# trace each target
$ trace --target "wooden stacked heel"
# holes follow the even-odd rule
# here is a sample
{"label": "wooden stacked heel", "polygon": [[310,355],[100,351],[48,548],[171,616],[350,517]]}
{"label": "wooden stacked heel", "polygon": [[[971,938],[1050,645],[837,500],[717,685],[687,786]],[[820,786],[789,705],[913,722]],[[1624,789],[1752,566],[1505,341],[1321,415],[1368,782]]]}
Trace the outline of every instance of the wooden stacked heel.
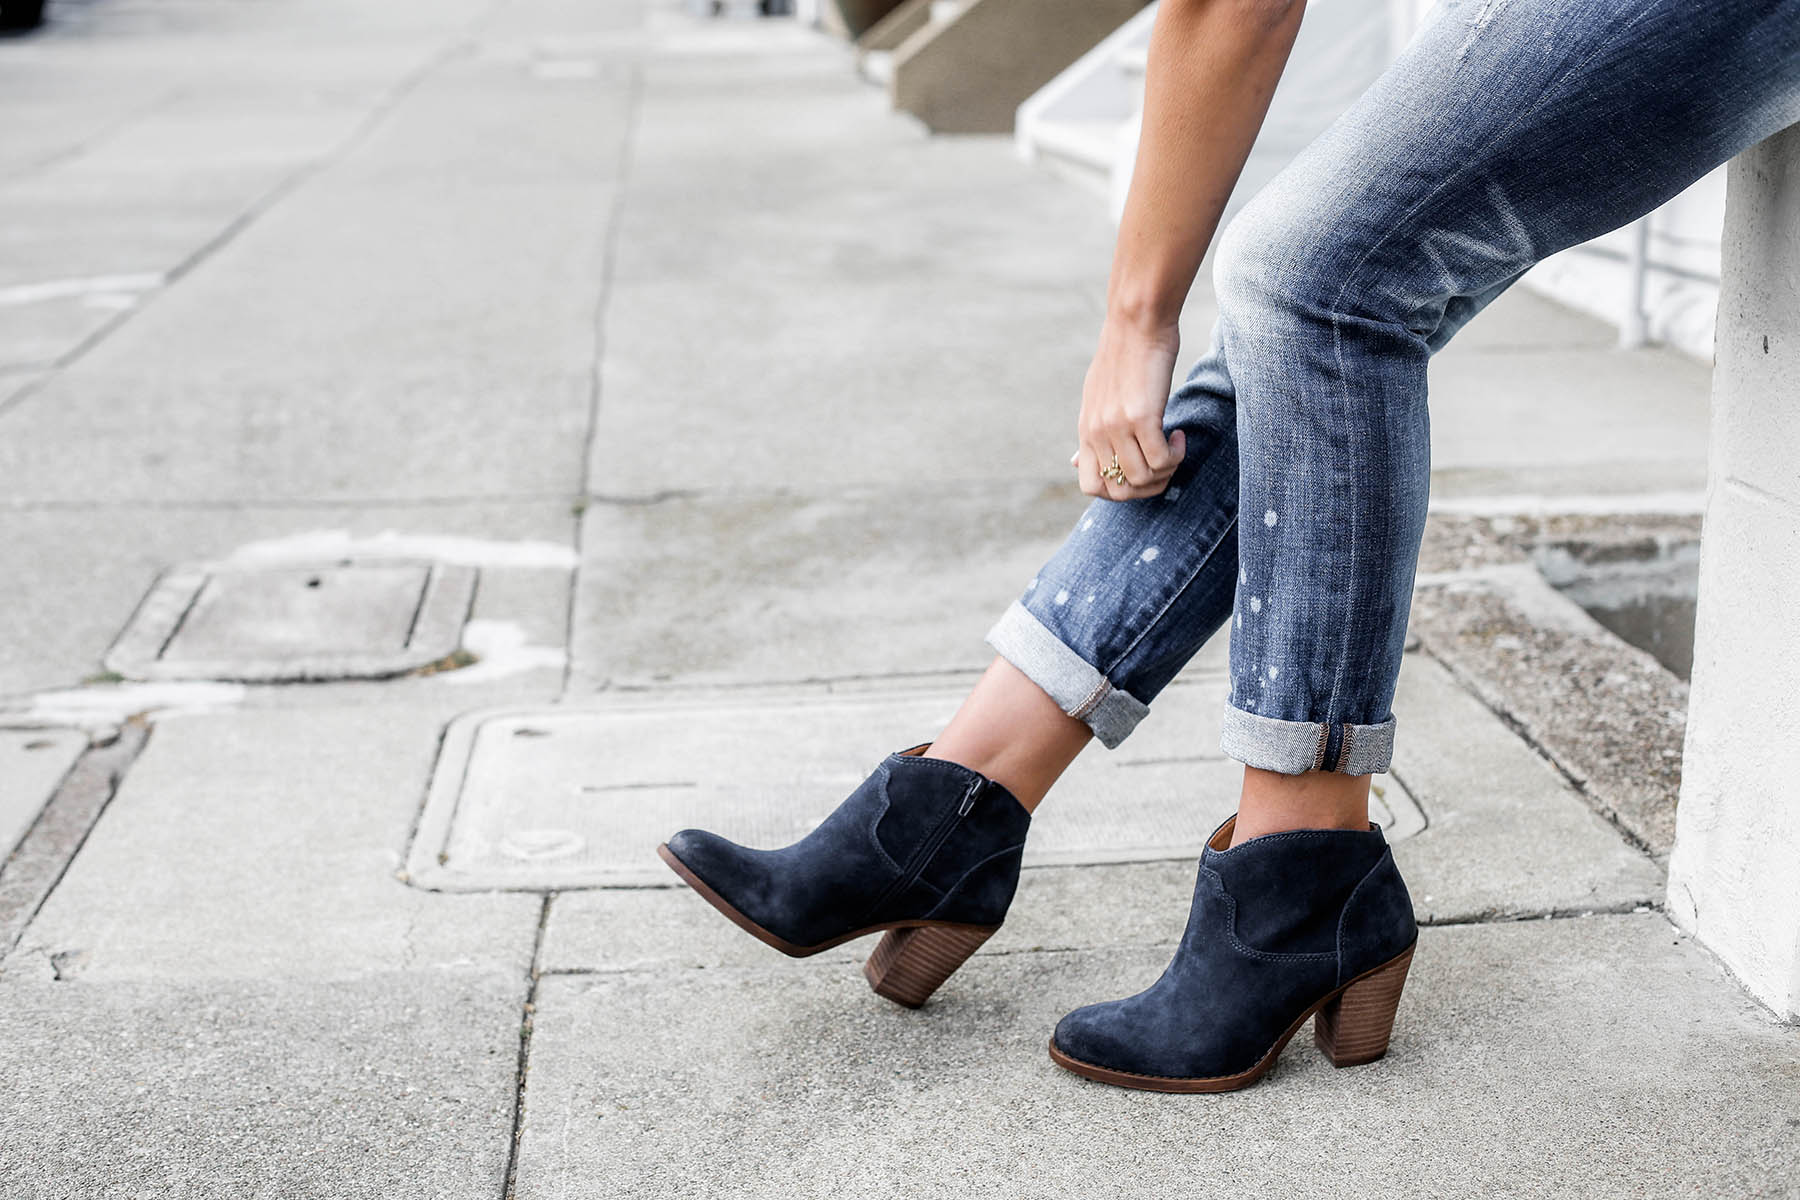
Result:
{"label": "wooden stacked heel", "polygon": [[1414,950],[1409,947],[1405,952],[1353,982],[1316,1011],[1313,1022],[1315,1044],[1336,1067],[1340,1068],[1368,1063],[1380,1059],[1387,1051],[1398,1005]]}
{"label": "wooden stacked heel", "polygon": [[887,931],[864,966],[864,974],[876,994],[905,1006],[919,1008],[995,931],[978,927],[941,925],[900,928]]}

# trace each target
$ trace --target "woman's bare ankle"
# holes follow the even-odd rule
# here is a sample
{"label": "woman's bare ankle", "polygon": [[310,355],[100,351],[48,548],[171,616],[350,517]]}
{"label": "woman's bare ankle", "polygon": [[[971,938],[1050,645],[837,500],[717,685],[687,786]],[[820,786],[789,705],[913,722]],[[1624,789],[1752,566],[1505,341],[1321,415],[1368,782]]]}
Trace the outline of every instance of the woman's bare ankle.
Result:
{"label": "woman's bare ankle", "polygon": [[1233,846],[1266,834],[1302,829],[1367,829],[1370,776],[1353,776],[1317,771],[1291,775],[1246,767],[1232,839]]}
{"label": "woman's bare ankle", "polygon": [[939,737],[924,752],[925,756],[955,762],[976,771],[1006,787],[1028,811],[1035,809],[1058,777],[1091,738],[1091,731],[1084,723],[1068,716],[1032,681],[1004,658],[996,658]]}

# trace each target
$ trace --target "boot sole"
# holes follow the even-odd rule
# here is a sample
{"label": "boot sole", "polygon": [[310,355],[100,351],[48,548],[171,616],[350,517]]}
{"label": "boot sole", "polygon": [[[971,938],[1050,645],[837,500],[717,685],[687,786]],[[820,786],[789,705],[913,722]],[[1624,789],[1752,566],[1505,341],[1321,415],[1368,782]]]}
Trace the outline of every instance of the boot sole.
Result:
{"label": "boot sole", "polygon": [[1315,1018],[1315,1043],[1336,1068],[1374,1062],[1385,1055],[1398,1002],[1417,941],[1405,951],[1332,991],[1301,1013],[1255,1065],[1237,1074],[1207,1077],[1156,1076],[1116,1070],[1080,1060],[1059,1049],[1052,1035],[1048,1054],[1058,1066],[1095,1081],[1125,1088],[1173,1093],[1217,1093],[1237,1090],[1254,1084],[1273,1067],[1283,1049],[1309,1018]]}
{"label": "boot sole", "polygon": [[908,1007],[918,1007],[1000,927],[927,920],[901,920],[862,927],[814,945],[797,945],[771,932],[734,907],[680,860],[665,844],[658,845],[657,853],[687,886],[745,932],[789,957],[806,958],[876,932],[887,934],[864,965],[864,974],[877,994]]}

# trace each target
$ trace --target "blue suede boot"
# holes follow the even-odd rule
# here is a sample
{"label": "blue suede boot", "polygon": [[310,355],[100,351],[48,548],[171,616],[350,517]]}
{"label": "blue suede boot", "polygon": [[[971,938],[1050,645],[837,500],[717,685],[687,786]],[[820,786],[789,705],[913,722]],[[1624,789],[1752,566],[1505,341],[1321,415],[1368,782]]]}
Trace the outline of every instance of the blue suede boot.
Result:
{"label": "blue suede boot", "polygon": [[1091,1079],[1132,1088],[1173,1092],[1219,1092],[1248,1086],[1269,1070],[1290,1038],[1312,1016],[1316,1044],[1338,1068],[1369,1062],[1385,1055],[1394,1016],[1418,933],[1411,902],[1381,831],[1307,830],[1264,835],[1229,849],[1235,816],[1218,828],[1203,849],[1189,921],[1173,960],[1154,986],[1130,998],[1079,1008],[1058,1022],[1049,1051],[1057,1064]]}
{"label": "blue suede boot", "polygon": [[912,1008],[920,1005],[1000,926],[1016,889],[1030,814],[1007,789],[966,766],[921,756],[929,742],[889,756],[830,816],[799,842],[778,850],[752,850],[702,830],[681,830],[658,849],[662,858],[687,884],[741,928],[789,956],[806,957],[869,933],[888,931],[864,967],[875,992]]}

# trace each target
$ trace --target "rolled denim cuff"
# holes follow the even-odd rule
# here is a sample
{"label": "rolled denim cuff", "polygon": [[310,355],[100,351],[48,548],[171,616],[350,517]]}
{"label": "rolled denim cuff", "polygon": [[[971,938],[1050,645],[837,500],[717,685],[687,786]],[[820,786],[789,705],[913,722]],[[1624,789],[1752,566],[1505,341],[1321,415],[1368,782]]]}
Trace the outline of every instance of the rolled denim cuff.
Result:
{"label": "rolled denim cuff", "polygon": [[1043,689],[1066,713],[1088,724],[1099,741],[1109,749],[1116,748],[1148,713],[1148,706],[1112,684],[1104,675],[1063,642],[1020,603],[1015,600],[986,635],[986,643]]}
{"label": "rolled denim cuff", "polygon": [[[1220,742],[1224,754],[1246,765],[1286,774],[1299,774],[1316,769],[1351,775],[1365,775],[1387,771],[1391,761],[1395,724],[1394,717],[1376,725],[1338,724],[1339,739],[1332,739],[1332,724],[1280,720],[1259,715],[1226,705]],[[1336,741],[1335,759],[1327,763],[1327,755]]]}

